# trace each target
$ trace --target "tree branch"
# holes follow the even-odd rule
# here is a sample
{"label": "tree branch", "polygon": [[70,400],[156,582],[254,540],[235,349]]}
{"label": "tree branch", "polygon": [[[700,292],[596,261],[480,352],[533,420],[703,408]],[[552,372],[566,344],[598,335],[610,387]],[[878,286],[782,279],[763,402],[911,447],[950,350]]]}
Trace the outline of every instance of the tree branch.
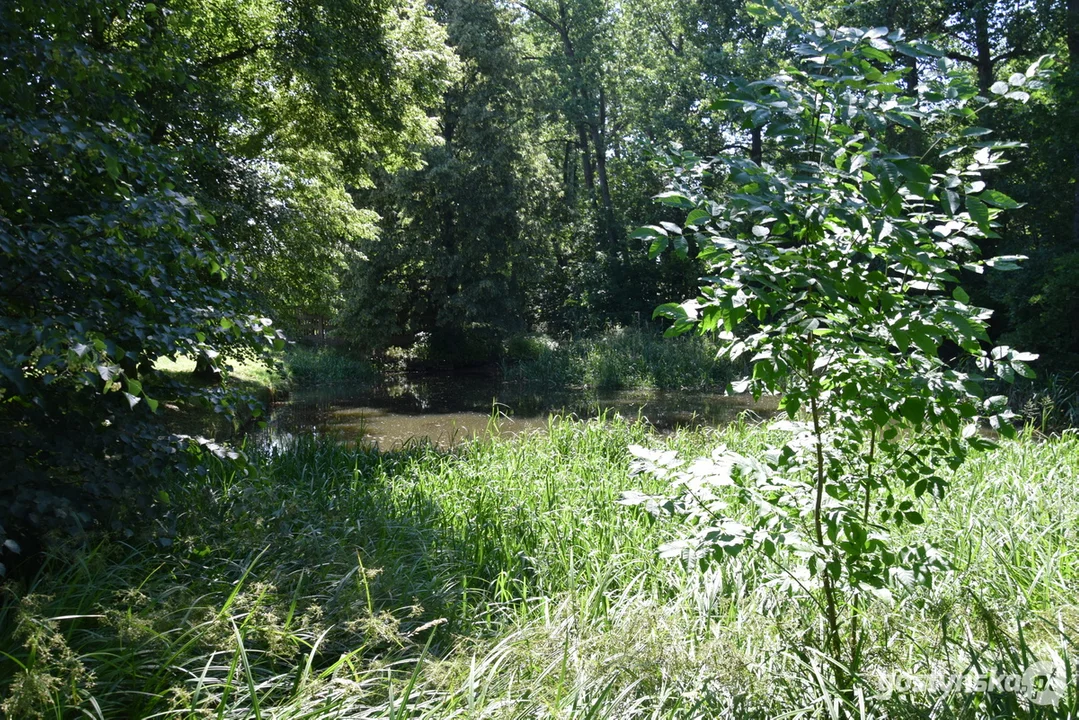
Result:
{"label": "tree branch", "polygon": [[1024,54],[1024,49],[1019,47],[1015,47],[991,59],[991,63],[995,65],[998,63],[1016,58]]}
{"label": "tree branch", "polygon": [[197,65],[201,69],[207,69],[231,62],[240,59],[251,56],[268,46],[262,43],[255,43],[248,47],[239,48],[222,55],[214,57],[202,61]]}
{"label": "tree branch", "polygon": [[554,29],[562,35],[563,27],[548,15],[542,12],[523,0],[517,0],[517,4],[552,27]]}
{"label": "tree branch", "polygon": [[945,54],[950,59],[968,63],[977,66],[978,62],[974,57],[961,53],[952,51]]}

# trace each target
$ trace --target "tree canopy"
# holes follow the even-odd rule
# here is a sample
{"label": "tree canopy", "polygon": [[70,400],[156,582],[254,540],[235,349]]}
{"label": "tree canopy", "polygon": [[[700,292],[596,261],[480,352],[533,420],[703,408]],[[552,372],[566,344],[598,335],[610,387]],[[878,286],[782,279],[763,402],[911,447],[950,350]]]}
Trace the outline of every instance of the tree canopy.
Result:
{"label": "tree canopy", "polygon": [[[0,524],[83,523],[95,501],[118,497],[126,480],[176,463],[177,445],[160,430],[158,404],[148,381],[156,358],[189,355],[207,359],[264,356],[283,345],[275,320],[332,307],[339,276],[360,239],[371,234],[374,216],[354,203],[352,189],[369,183],[373,172],[410,166],[434,130],[424,110],[442,93],[455,64],[443,31],[422,5],[404,2],[142,2],[137,0],[16,2],[0,7],[0,375],[0,444],[15,466],[0,479]],[[237,403],[212,387],[205,392],[227,412]]]}

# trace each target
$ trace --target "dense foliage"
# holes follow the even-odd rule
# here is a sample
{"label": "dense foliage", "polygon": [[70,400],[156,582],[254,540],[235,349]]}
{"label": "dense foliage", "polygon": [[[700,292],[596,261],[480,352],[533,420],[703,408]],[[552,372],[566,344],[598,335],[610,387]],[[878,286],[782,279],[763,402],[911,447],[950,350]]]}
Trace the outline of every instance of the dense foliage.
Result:
{"label": "dense foliage", "polygon": [[[452,64],[439,28],[421,7],[404,3],[211,2],[153,3],[134,0],[5,2],[0,10],[0,402],[0,445],[11,464],[0,480],[0,533],[88,523],[99,503],[118,497],[130,480],[177,464],[177,445],[160,426],[162,382],[152,372],[157,357],[198,356],[211,375],[224,360],[263,355],[283,344],[270,316],[291,318],[311,305],[327,308],[347,253],[370,228],[369,216],[354,206],[347,187],[364,182],[370,167],[402,166],[431,131],[422,107],[439,92]],[[220,413],[231,414],[246,401],[211,387],[205,391]]]}
{"label": "dense foliage", "polygon": [[[1020,672],[1036,656],[1074,664],[1078,448],[1073,436],[1012,442],[963,464],[969,450],[986,448],[983,419],[1003,436],[1013,429],[999,384],[1023,375],[1030,414],[1046,419],[1079,393],[1079,0],[875,0],[843,5],[797,0],[781,26],[767,7],[741,0],[8,0],[0,1],[0,576],[0,644],[0,716],[79,717],[991,717],[1076,713],[1074,676],[1047,710],[1012,692],[889,693],[886,672]],[[789,422],[657,435],[640,422],[550,419],[546,432],[443,449],[416,443],[397,453],[302,439],[247,457],[190,427],[233,427],[263,410],[250,391],[289,338],[320,341],[291,353],[294,381],[375,381],[373,358],[498,367],[511,379],[611,388],[718,389],[748,363],[747,390],[782,395]],[[658,304],[661,315],[712,334],[664,344],[649,318]],[[633,484],[627,502],[690,516],[701,532],[614,503]],[[666,555],[728,563],[664,563],[653,549],[666,541]],[[195,403],[224,422],[185,416]],[[88,524],[115,530],[74,538]],[[1034,352],[1045,379],[1029,379]]]}
{"label": "dense foliage", "polygon": [[[665,299],[689,295],[700,272],[691,241],[686,256],[649,261],[645,242],[627,232],[635,226],[677,220],[671,209],[650,205],[649,197],[663,190],[665,157],[683,146],[705,157],[718,154],[760,162],[774,160],[784,148],[748,115],[730,116],[711,107],[731,76],[759,80],[773,75],[784,61],[783,43],[757,22],[744,3],[628,2],[611,4],[579,0],[533,0],[507,3],[443,2],[437,10],[463,63],[463,74],[432,108],[444,143],[426,152],[424,169],[396,174],[378,183],[379,236],[363,244],[368,262],[356,263],[355,288],[343,291],[348,309],[335,323],[339,333],[368,347],[410,343],[441,333],[452,339],[441,346],[480,345],[468,357],[489,357],[501,338],[531,328],[557,336],[631,324]],[[976,304],[995,310],[988,327],[992,336],[1041,354],[1047,370],[1075,370],[1074,278],[1076,138],[1074,102],[1077,8],[1065,0],[1015,8],[1007,4],[942,1],[930,3],[860,3],[855,7],[799,3],[802,12],[829,25],[887,26],[906,30],[908,39],[932,35],[951,71],[965,76],[975,90],[991,98],[990,88],[1048,53],[1056,53],[1055,75],[1024,104],[1012,103],[985,111],[977,124],[1028,147],[1022,163],[1001,169],[994,187],[1028,203],[1006,216],[986,252],[1029,255],[1031,261],[1012,276],[964,278]],[[910,95],[933,76],[936,59],[899,54],[877,64],[882,71],[905,71],[899,83]]]}

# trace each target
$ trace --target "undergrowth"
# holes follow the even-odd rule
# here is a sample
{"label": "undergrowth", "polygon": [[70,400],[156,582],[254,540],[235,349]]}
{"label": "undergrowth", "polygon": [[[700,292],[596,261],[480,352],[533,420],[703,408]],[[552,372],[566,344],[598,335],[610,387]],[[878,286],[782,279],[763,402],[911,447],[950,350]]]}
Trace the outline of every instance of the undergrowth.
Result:
{"label": "undergrowth", "polygon": [[[221,467],[208,478],[178,478],[159,494],[159,518],[133,535],[55,548],[36,577],[24,586],[8,585],[0,614],[0,706],[6,718],[663,718],[828,717],[830,694],[821,663],[801,638],[820,629],[821,613],[789,589],[762,585],[760,560],[749,556],[705,572],[660,560],[656,547],[680,533],[677,524],[616,505],[622,491],[665,492],[659,479],[628,475],[631,443],[699,455],[720,444],[749,456],[776,442],[778,431],[744,424],[658,436],[639,424],[611,418],[585,422],[554,418],[546,433],[465,444],[448,451],[417,444],[389,454],[309,439],[238,474]],[[939,544],[956,564],[932,589],[897,589],[891,603],[876,603],[866,620],[873,650],[867,673],[1010,672],[1053,652],[1073,663],[1079,618],[1079,438],[1072,434],[1040,443],[1028,436],[970,461],[952,481],[952,493],[924,525],[907,529]],[[1052,716],[1006,692],[861,698],[864,717],[1064,717],[1075,704],[1074,675],[1068,695]]]}
{"label": "undergrowth", "polygon": [[508,346],[503,372],[505,381],[519,383],[529,383],[558,387],[587,387],[604,390],[637,389],[671,390],[678,389],[722,389],[734,374],[727,363],[716,361],[717,347],[710,338],[696,337],[664,338],[657,332],[633,328],[614,328],[600,335],[558,343],[541,337],[516,338]]}
{"label": "undergrowth", "polygon": [[346,381],[360,383],[376,382],[379,370],[368,360],[359,358],[343,350],[331,346],[319,347],[311,347],[294,343],[286,351],[284,361],[291,377],[296,383],[305,387],[322,383]]}

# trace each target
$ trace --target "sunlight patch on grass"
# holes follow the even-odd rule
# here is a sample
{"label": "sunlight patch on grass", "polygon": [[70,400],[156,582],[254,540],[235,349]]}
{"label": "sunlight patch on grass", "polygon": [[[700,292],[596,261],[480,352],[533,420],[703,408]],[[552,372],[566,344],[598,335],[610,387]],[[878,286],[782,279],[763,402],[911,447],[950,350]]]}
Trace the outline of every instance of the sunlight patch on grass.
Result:
{"label": "sunlight patch on grass", "polygon": [[[244,360],[229,360],[225,361],[232,367],[229,373],[231,379],[253,385],[272,389],[287,384],[287,377],[279,370],[260,361]],[[158,358],[154,364],[155,370],[176,375],[186,375],[192,373],[197,365],[194,358],[180,356],[175,360],[165,357]]]}

